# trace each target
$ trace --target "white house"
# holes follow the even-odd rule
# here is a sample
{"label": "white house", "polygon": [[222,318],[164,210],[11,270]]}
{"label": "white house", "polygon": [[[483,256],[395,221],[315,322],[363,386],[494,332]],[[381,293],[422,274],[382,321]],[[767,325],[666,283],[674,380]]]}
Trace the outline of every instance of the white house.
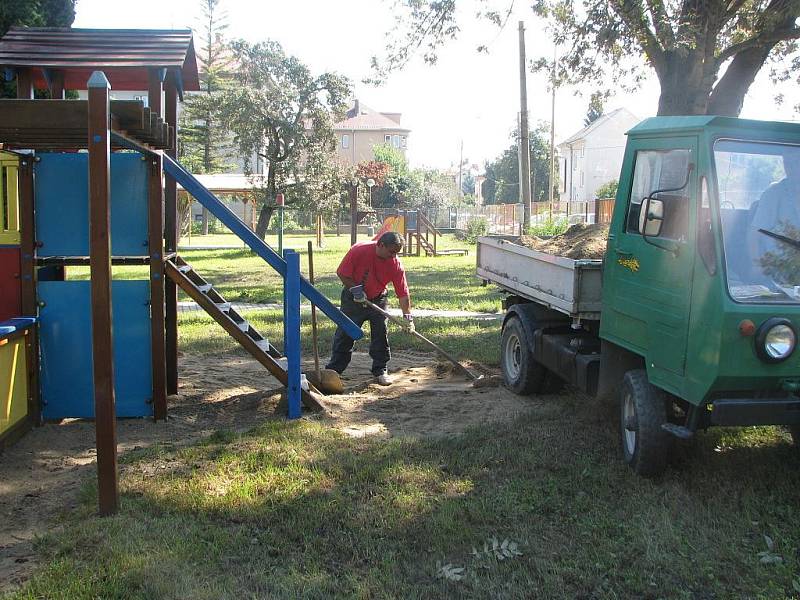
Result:
{"label": "white house", "polygon": [[626,139],[626,132],[638,123],[640,119],[624,108],[620,108],[600,117],[590,124],[558,145],[560,170],[559,195],[561,201],[587,201],[596,199],[595,191],[607,182],[618,179],[622,163]]}

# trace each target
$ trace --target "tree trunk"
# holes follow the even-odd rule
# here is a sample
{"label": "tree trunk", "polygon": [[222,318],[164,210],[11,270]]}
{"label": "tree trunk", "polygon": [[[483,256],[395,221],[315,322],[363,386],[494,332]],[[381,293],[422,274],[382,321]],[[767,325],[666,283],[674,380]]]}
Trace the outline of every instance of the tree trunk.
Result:
{"label": "tree trunk", "polygon": [[703,56],[700,52],[679,50],[665,53],[665,68],[658,74],[661,90],[657,115],[662,116],[691,115],[704,115],[706,111],[711,84],[704,76],[704,67]]}
{"label": "tree trunk", "polygon": [[275,210],[276,198],[276,180],[275,176],[274,163],[270,160],[268,164],[267,179],[267,193],[264,205],[260,211],[255,233],[263,240],[264,239],[272,216]]}
{"label": "tree trunk", "polygon": [[265,205],[260,210],[255,232],[257,236],[263,240],[265,238],[272,216],[275,211],[275,206]]}
{"label": "tree trunk", "polygon": [[742,109],[744,98],[749,88],[774,46],[774,44],[768,46],[749,48],[737,54],[729,65],[725,73],[716,85],[710,96],[707,114],[725,116],[738,117]]}

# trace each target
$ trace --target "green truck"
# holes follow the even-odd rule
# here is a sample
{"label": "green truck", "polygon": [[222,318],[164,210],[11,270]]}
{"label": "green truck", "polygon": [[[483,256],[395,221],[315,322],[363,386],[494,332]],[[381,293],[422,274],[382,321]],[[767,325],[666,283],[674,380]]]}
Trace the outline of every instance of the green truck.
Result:
{"label": "green truck", "polygon": [[665,469],[672,442],[713,426],[782,425],[788,428],[796,445],[800,444],[800,357],[796,351],[800,314],[800,125],[709,116],[650,118],[630,130],[603,260],[575,260],[528,249],[507,239],[484,237],[478,241],[477,273],[483,280],[499,285],[506,293],[501,343],[501,366],[506,385],[518,394],[545,393],[567,382],[598,398],[616,394],[620,405],[620,431],[624,460],[641,476],[656,476]]}

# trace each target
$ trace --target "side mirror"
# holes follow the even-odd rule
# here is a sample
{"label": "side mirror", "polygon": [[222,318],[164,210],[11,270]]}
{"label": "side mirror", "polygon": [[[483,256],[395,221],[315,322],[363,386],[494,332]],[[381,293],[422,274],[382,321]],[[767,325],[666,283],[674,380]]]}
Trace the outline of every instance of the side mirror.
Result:
{"label": "side mirror", "polygon": [[655,237],[660,234],[663,222],[663,201],[650,197],[646,197],[643,201],[639,216],[639,220],[638,229],[640,234],[644,236]]}

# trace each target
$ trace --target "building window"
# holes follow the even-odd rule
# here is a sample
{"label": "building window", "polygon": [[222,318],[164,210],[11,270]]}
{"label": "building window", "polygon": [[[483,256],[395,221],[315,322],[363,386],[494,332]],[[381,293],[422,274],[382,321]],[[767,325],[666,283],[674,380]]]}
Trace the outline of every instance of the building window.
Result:
{"label": "building window", "polygon": [[342,136],[341,144],[342,142],[342,148],[345,149],[349,148],[350,142],[350,137],[347,133]]}
{"label": "building window", "polygon": [[384,143],[389,144],[391,143],[392,136],[390,134],[386,134],[384,137]]}
{"label": "building window", "polygon": [[407,138],[406,136],[402,136],[401,139],[401,148],[406,149],[407,147]]}
{"label": "building window", "polygon": [[399,149],[400,147],[400,137],[397,133],[392,136],[392,144],[395,148]]}

